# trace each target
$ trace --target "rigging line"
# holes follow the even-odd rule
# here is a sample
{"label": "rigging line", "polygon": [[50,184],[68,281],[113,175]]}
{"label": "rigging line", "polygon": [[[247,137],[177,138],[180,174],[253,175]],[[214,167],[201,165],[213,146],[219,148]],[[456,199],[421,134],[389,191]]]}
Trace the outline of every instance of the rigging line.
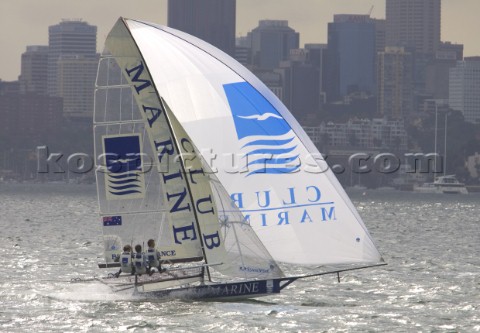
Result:
{"label": "rigging line", "polygon": [[280,278],[279,280],[283,281],[287,281],[289,282],[285,285],[281,286],[281,290],[282,289],[288,285],[296,280],[306,278],[314,277],[331,274],[337,274],[337,275],[342,272],[365,269],[370,268],[384,266],[388,264],[386,263],[379,263],[372,265],[364,266],[349,268],[337,270],[325,272],[310,274],[299,276]]}
{"label": "rigging line", "polygon": [[130,84],[118,84],[116,85],[112,85],[98,86],[97,84],[96,88],[97,90],[101,90],[118,89],[131,88]]}
{"label": "rigging line", "polygon": [[[104,121],[106,121],[107,113],[108,97],[108,93],[105,93],[105,99],[104,116]],[[110,66],[110,61],[107,61],[107,82],[109,82]],[[100,67],[100,62],[99,65]]]}
{"label": "rigging line", "polygon": [[[134,114],[135,110],[138,110],[138,106],[134,103],[133,91],[133,87],[129,87],[132,89],[130,89],[131,93],[131,108],[130,106],[131,112],[131,119],[134,119]],[[122,73],[124,76],[123,70]],[[145,128],[144,129],[145,131]]]}
{"label": "rigging line", "polygon": [[145,122],[142,120],[127,120],[123,121],[119,120],[112,120],[110,121],[94,122],[94,125],[100,126],[117,125],[134,124],[142,124]]}

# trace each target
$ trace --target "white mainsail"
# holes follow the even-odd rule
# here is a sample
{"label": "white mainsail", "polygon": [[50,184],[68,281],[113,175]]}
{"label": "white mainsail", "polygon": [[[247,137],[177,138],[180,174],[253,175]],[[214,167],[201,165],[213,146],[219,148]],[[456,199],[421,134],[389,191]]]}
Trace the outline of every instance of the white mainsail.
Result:
{"label": "white mainsail", "polygon": [[221,185],[210,172],[191,139],[176,118],[173,112],[157,93],[147,66],[125,25],[119,20],[108,36],[104,53],[100,62],[98,71],[95,110],[95,151],[99,158],[96,172],[100,211],[104,229],[105,258],[107,263],[113,262],[124,244],[145,246],[148,239],[153,238],[160,244],[163,259],[188,261],[202,258],[220,274],[238,278],[276,278],[284,275],[248,224],[243,223],[243,217]]}
{"label": "white mainsail", "polygon": [[[124,26],[116,25],[106,43],[106,51],[100,62],[95,99],[95,150],[100,166],[96,171],[100,210],[104,224],[104,234],[106,239],[111,239],[113,235],[117,236],[116,247],[140,244],[145,249],[148,239],[155,239],[162,250],[163,258],[172,260],[202,258],[203,256],[194,213],[181,162],[170,157],[178,154],[170,128],[157,95],[150,82],[140,54]],[[135,82],[139,75],[144,75],[143,81]]]}
{"label": "white mainsail", "polygon": [[[381,258],[362,220],[346,194],[305,132],[278,98],[248,70],[227,55],[210,45],[196,38],[170,28],[128,19],[120,19],[117,25],[127,27],[147,66],[157,92],[164,100],[206,161],[211,162],[211,169],[217,171],[216,176],[239,208],[274,258],[280,261],[303,264],[332,264],[370,262],[379,262]],[[224,165],[233,158],[240,166]]]}

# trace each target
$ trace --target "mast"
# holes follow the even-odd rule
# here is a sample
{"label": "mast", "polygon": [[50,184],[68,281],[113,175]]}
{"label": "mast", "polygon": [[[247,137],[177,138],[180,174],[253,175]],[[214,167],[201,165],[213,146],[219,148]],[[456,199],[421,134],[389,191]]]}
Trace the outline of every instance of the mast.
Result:
{"label": "mast", "polygon": [[445,162],[444,171],[444,176],[446,175],[447,171],[447,120],[448,116],[446,111],[445,116],[445,130],[444,147],[444,164]]}
{"label": "mast", "polygon": [[435,124],[434,143],[434,153],[435,157],[434,162],[434,181],[435,179],[435,174],[437,171],[437,133],[438,115],[438,106],[436,102],[435,103]]}

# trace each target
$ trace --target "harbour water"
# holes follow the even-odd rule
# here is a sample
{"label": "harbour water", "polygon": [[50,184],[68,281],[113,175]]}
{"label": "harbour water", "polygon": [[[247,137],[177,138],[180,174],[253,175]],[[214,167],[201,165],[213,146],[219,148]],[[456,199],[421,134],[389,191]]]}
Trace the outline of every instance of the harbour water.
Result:
{"label": "harbour water", "polygon": [[0,249],[0,332],[261,332],[480,332],[480,193],[464,195],[438,195],[391,191],[371,191],[352,193],[351,197],[388,265],[378,268],[347,272],[341,276],[341,283],[332,275],[295,282],[279,295],[249,301],[217,302],[141,299],[115,294],[99,283],[71,283],[72,279],[88,279],[105,273],[96,268],[102,253],[101,228],[96,214],[97,205],[94,185],[36,184],[0,184],[0,230],[2,243]]}

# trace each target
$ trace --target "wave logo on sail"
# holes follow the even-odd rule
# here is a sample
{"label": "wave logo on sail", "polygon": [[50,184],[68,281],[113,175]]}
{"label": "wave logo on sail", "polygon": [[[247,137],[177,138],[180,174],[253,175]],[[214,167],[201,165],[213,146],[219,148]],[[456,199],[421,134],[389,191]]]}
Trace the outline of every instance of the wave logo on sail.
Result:
{"label": "wave logo on sail", "polygon": [[300,166],[299,154],[296,153],[297,143],[296,136],[291,128],[275,108],[255,89],[248,82],[239,82],[241,83],[225,84],[224,88],[231,110],[238,138],[241,145],[241,151],[248,160],[248,172],[246,177],[256,174],[281,174],[295,172],[299,170]]}
{"label": "wave logo on sail", "polygon": [[106,177],[105,182],[107,199],[111,200],[120,199],[130,199],[141,198],[144,196],[145,186],[144,174],[142,170],[141,138],[139,134],[127,135],[104,136],[103,140],[105,156]]}

